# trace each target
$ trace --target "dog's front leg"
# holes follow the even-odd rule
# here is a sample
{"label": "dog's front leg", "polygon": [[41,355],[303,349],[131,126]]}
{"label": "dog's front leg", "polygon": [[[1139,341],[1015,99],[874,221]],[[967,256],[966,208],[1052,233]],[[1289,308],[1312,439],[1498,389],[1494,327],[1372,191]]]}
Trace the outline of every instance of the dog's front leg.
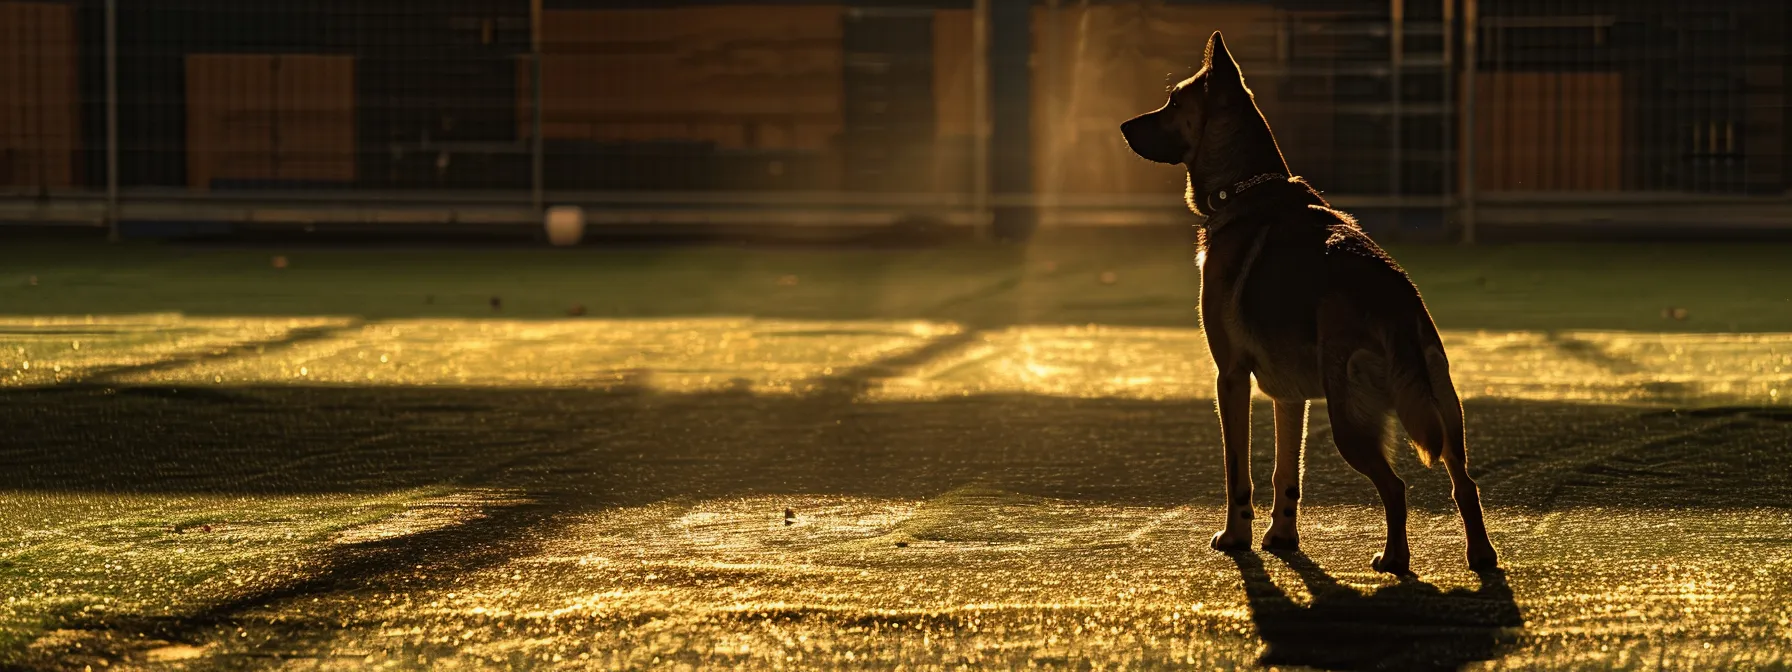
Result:
{"label": "dog's front leg", "polygon": [[1273,490],[1272,523],[1262,542],[1265,550],[1296,550],[1300,544],[1296,520],[1300,493],[1305,437],[1309,405],[1307,401],[1289,401],[1277,399],[1274,403],[1275,429],[1275,464],[1272,478]]}
{"label": "dog's front leg", "polygon": [[1226,504],[1227,515],[1225,528],[1213,537],[1211,544],[1214,549],[1225,551],[1249,549],[1252,538],[1251,522],[1253,518],[1251,466],[1250,462],[1251,420],[1250,393],[1251,373],[1241,365],[1222,369],[1217,379],[1216,394],[1224,448]]}

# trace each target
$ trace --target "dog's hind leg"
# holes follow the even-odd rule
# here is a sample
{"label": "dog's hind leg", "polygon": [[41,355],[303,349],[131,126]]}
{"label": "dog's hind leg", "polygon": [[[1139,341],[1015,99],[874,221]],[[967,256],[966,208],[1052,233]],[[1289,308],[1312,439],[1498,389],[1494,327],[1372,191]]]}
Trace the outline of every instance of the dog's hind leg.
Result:
{"label": "dog's hind leg", "polygon": [[1353,352],[1326,352],[1323,374],[1328,413],[1335,442],[1346,463],[1369,479],[1376,488],[1384,506],[1386,519],[1386,539],[1383,551],[1373,556],[1372,565],[1376,571],[1405,576],[1410,574],[1410,553],[1407,534],[1406,483],[1393,471],[1388,454],[1390,404],[1383,379],[1378,379],[1377,373],[1385,372],[1385,363],[1367,351],[1358,350]]}
{"label": "dog's hind leg", "polygon": [[1477,486],[1467,472],[1463,411],[1449,376],[1447,360],[1440,347],[1432,346],[1413,353],[1419,356],[1407,358],[1407,371],[1402,372],[1396,393],[1397,414],[1423,459],[1430,463],[1441,457],[1451,480],[1453,497],[1463,523],[1469,567],[1477,571],[1497,568],[1497,554],[1487,535]]}
{"label": "dog's hind leg", "polygon": [[1452,482],[1452,493],[1464,526],[1467,560],[1470,568],[1476,571],[1492,570],[1498,567],[1497,553],[1487,534],[1477,486],[1467,472],[1465,435],[1462,408],[1451,393],[1452,403],[1443,406],[1442,411],[1446,442],[1443,459]]}
{"label": "dog's hind leg", "polygon": [[1263,539],[1263,548],[1267,550],[1295,550],[1299,545],[1297,519],[1309,403],[1305,400],[1297,401],[1275,400],[1274,405],[1275,435],[1275,463],[1272,479],[1274,491],[1274,503],[1271,526]]}

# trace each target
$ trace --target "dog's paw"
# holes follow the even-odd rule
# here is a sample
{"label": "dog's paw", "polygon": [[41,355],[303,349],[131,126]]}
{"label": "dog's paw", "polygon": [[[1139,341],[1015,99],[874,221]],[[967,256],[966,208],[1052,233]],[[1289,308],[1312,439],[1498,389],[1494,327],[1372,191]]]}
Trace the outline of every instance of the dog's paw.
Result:
{"label": "dog's paw", "polygon": [[1293,551],[1299,549],[1299,537],[1298,532],[1291,530],[1284,531],[1271,528],[1262,539],[1262,549],[1268,551]]}
{"label": "dog's paw", "polygon": [[1392,556],[1384,552],[1374,554],[1372,561],[1372,567],[1375,571],[1394,575],[1400,577],[1411,577],[1416,576],[1409,568],[1409,557],[1404,555]]}
{"label": "dog's paw", "polygon": [[1471,570],[1479,572],[1497,569],[1499,565],[1497,553],[1491,544],[1471,545],[1467,552],[1468,565]]}
{"label": "dog's paw", "polygon": [[1250,550],[1249,530],[1245,530],[1241,533],[1236,533],[1230,530],[1226,530],[1215,534],[1211,540],[1210,545],[1215,551],[1229,552]]}

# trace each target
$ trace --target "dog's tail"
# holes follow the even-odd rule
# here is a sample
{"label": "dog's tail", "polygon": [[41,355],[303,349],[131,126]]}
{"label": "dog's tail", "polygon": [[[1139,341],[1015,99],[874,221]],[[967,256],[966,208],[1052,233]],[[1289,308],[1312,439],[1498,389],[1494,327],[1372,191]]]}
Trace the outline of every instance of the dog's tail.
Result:
{"label": "dog's tail", "polygon": [[1452,462],[1465,458],[1465,452],[1462,408],[1451,379],[1448,362],[1435,326],[1427,316],[1421,315],[1405,339],[1396,334],[1390,341],[1390,359],[1393,363],[1393,398],[1396,414],[1422,463],[1429,468],[1448,453]]}

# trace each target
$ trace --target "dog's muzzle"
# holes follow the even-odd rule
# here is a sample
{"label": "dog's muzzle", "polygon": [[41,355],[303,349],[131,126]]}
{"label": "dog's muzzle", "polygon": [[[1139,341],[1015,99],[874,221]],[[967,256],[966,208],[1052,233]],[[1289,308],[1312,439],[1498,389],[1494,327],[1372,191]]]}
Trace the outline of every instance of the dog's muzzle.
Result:
{"label": "dog's muzzle", "polygon": [[1169,164],[1183,163],[1190,149],[1180,134],[1169,129],[1166,120],[1166,108],[1161,108],[1126,121],[1120,127],[1130,149],[1139,156],[1154,162]]}

